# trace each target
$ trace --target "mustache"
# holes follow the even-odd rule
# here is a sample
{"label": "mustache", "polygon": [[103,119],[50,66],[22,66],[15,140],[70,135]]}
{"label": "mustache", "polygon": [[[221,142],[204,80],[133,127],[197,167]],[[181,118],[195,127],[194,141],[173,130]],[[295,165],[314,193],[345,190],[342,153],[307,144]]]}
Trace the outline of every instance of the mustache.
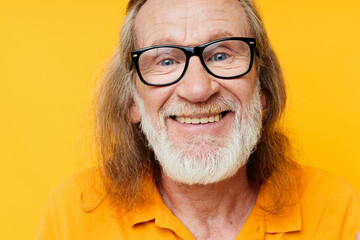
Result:
{"label": "mustache", "polygon": [[227,111],[231,111],[236,112],[240,110],[240,104],[234,100],[228,97],[222,96],[214,97],[209,98],[206,102],[193,103],[186,101],[171,101],[165,104],[160,110],[160,117],[175,116],[185,115],[187,116],[194,115],[215,114]]}

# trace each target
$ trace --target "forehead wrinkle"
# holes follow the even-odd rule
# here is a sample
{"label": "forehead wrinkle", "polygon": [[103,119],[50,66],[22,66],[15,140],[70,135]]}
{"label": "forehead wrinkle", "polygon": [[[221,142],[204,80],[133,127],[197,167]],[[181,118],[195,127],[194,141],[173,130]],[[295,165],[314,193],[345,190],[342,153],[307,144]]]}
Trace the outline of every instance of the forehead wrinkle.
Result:
{"label": "forehead wrinkle", "polygon": [[[168,44],[174,44],[184,42],[186,38],[186,33],[185,28],[186,30],[186,23],[184,28],[179,23],[178,19],[186,19],[186,16],[182,16],[175,21],[171,16],[171,12],[175,11],[175,9],[170,9],[165,16],[161,15],[160,17],[155,14],[155,18],[151,18],[152,26],[152,31],[150,37],[144,38],[138,37],[141,36],[139,28],[143,28],[143,24],[139,23],[138,19],[139,15],[144,13],[140,13],[136,16],[135,23],[135,40],[138,42],[137,47],[145,47],[157,45]],[[176,36],[171,36],[174,34],[170,32],[164,32],[163,29],[169,27],[171,24],[172,29],[176,29]],[[155,40],[151,42],[149,39],[150,39],[157,35],[162,37],[159,39],[155,37]],[[150,15],[154,12],[156,8],[151,8],[151,12],[145,15]],[[185,34],[180,34],[183,30]],[[145,19],[149,19],[146,16]],[[181,37],[183,39],[180,39],[180,35]],[[150,41],[150,42],[145,41]]]}
{"label": "forehead wrinkle", "polygon": [[[240,33],[241,34],[236,36],[243,37],[248,37],[252,35],[250,30],[250,26],[246,12],[238,1],[235,2],[231,1],[232,2],[227,1],[223,1],[223,2],[227,2],[227,4],[234,8],[239,8],[238,10],[238,14],[239,14],[234,21],[241,22],[243,27],[244,28],[238,29],[233,29]],[[215,17],[211,17],[219,23],[224,22],[225,24],[229,24],[229,18],[225,17],[229,13],[223,9],[216,9],[212,10],[215,12]],[[207,15],[212,15],[212,12],[203,12],[204,14],[204,18],[202,19],[198,19],[200,20],[199,24],[200,26],[202,22],[207,21]],[[230,23],[232,27],[234,25]]]}
{"label": "forehead wrinkle", "polygon": [[[210,28],[205,28],[200,27],[207,22],[209,18],[215,21],[220,24],[224,23],[229,26],[233,27],[235,25],[229,22],[229,18],[226,17],[228,14],[226,10],[222,9],[218,9],[216,8],[211,11],[201,11],[202,14],[200,14],[201,18],[197,17],[198,21],[196,24],[198,26],[195,33],[198,37],[195,38],[199,40],[200,44],[216,40],[220,38],[233,37],[253,37],[251,31],[247,16],[241,4],[237,1],[227,1],[225,0],[220,2],[222,2],[230,7],[234,8],[238,8],[238,14],[234,20],[234,21],[241,22],[242,28],[235,28],[230,30],[228,29],[219,28],[215,25]],[[187,23],[191,26],[195,23]],[[207,38],[202,38],[198,36],[204,36]],[[191,32],[187,34],[191,37]],[[192,31],[189,27],[188,32]]]}
{"label": "forehead wrinkle", "polygon": [[[243,37],[251,36],[251,32],[245,12],[241,5],[238,1],[230,0],[223,0],[218,2],[208,11],[201,10],[197,11],[187,11],[186,9],[192,6],[192,1],[175,1],[176,7],[168,8],[164,14],[157,14],[158,8],[153,6],[147,6],[147,11],[142,13],[143,20],[146,19],[146,15],[151,15],[152,19],[144,22],[141,24],[136,20],[136,35],[143,37],[138,39],[139,44],[143,47],[166,44],[186,46],[193,46],[200,45],[207,42],[221,38],[238,36]],[[226,10],[217,8],[218,5],[225,5],[229,8],[237,9],[238,14],[234,16],[234,21],[243,23],[241,28],[234,28],[233,24],[229,23],[228,15]],[[216,21],[222,25],[226,24],[231,27],[225,29],[228,31],[226,31],[214,24],[210,26],[205,23],[210,20]],[[148,36],[144,36],[139,31],[149,26],[150,21],[151,23],[152,33]],[[163,32],[165,28],[173,30],[170,32]],[[144,8],[146,4],[151,2],[151,0],[145,3]],[[174,14],[177,18],[172,18]],[[202,26],[207,26],[207,28],[203,28]],[[179,11],[182,13],[179,16]],[[194,24],[194,18],[196,22]]]}

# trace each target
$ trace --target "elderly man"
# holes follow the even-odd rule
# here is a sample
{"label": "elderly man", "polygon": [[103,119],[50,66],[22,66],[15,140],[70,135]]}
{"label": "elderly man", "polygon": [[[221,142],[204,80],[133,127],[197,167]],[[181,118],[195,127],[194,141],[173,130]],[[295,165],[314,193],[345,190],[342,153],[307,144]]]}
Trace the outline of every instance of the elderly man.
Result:
{"label": "elderly man", "polygon": [[285,105],[286,98],[283,77],[276,57],[270,46],[263,24],[253,3],[249,0],[131,0],[122,29],[119,47],[106,74],[100,83],[95,104],[95,123],[100,163],[98,167],[84,172],[60,185],[52,194],[39,230],[38,239],[290,239],[355,239],[356,232],[360,229],[360,197],[354,190],[340,179],[317,170],[297,165],[293,160],[288,139],[282,132],[278,123]]}

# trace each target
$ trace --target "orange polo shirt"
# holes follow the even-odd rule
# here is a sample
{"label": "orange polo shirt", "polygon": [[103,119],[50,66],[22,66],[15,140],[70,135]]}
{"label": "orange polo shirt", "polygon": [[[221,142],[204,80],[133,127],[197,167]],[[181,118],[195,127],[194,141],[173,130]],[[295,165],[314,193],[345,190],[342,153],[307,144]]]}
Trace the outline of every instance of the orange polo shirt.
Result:
{"label": "orange polo shirt", "polygon": [[[301,171],[297,171],[292,174],[297,183],[291,191],[291,204],[289,204],[276,214],[269,214],[260,207],[268,203],[271,194],[267,182],[261,188],[255,206],[242,229],[236,239],[256,240],[261,239],[271,240],[280,239],[339,240],[355,240],[356,231],[360,231],[360,196],[356,191],[341,179],[325,172],[307,167],[300,167]],[[163,202],[154,183],[149,184],[153,198],[153,204],[123,216],[115,216],[105,203],[101,204],[97,209],[89,213],[85,213],[81,205],[82,192],[87,191],[86,185],[79,185],[76,178],[71,178],[59,185],[51,194],[42,219],[40,225],[36,239],[41,240],[65,239],[74,240],[120,240],[125,239],[136,240],[153,239],[160,240],[181,239],[190,240],[194,238],[186,227],[171,212]]]}

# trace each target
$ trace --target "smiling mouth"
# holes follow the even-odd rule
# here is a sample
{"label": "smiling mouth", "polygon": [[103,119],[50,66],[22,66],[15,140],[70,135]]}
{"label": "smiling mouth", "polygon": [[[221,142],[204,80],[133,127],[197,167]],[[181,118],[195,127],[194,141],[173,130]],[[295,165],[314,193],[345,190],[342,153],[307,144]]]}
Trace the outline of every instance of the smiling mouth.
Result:
{"label": "smiling mouth", "polygon": [[172,119],[180,123],[187,124],[204,124],[216,122],[220,121],[229,111],[225,111],[217,114],[201,117],[197,117],[183,116],[170,116]]}

